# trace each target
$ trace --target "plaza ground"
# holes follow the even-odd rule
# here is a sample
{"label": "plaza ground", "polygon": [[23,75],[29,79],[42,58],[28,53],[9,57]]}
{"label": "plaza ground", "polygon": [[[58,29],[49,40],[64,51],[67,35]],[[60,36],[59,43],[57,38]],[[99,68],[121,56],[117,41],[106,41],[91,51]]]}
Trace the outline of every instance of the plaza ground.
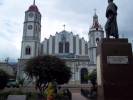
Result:
{"label": "plaza ground", "polygon": [[[80,89],[82,88],[71,88],[70,90],[72,94],[72,100],[92,100],[90,99],[85,98],[82,94],[81,96],[81,92]],[[31,87],[33,88],[28,87],[30,88],[23,88],[22,91],[25,92],[32,92],[30,91],[34,92],[33,91],[35,92],[36,91],[35,88]],[[8,91],[12,91],[10,90],[15,91],[19,89],[16,88],[5,88],[4,90],[5,92]],[[13,98],[18,98],[19,97],[15,97]],[[87,86],[86,88],[88,88]],[[17,99],[13,99],[15,100]],[[21,100],[21,99],[20,98],[20,100]]]}
{"label": "plaza ground", "polygon": [[81,93],[72,93],[72,100],[88,100],[86,98],[81,95]]}

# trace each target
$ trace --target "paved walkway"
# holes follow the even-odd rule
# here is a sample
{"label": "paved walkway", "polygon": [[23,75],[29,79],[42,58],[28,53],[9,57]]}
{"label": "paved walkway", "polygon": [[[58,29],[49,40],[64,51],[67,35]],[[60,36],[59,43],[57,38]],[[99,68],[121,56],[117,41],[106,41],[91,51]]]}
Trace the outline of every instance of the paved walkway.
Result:
{"label": "paved walkway", "polygon": [[84,97],[79,93],[72,93],[72,100],[88,100]]}
{"label": "paved walkway", "polygon": [[7,99],[8,100],[26,100],[26,95],[9,95]]}

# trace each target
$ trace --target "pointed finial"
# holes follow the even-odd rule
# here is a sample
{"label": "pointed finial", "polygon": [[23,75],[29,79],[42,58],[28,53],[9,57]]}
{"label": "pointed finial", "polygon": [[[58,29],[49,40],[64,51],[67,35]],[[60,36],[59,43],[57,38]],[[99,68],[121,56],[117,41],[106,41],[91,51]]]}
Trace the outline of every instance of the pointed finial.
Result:
{"label": "pointed finial", "polygon": [[95,16],[96,14],[97,9],[95,7],[94,12]]}
{"label": "pointed finial", "polygon": [[64,24],[63,26],[65,31],[65,29],[66,25]]}
{"label": "pointed finial", "polygon": [[35,0],[33,1],[33,5],[35,5]]}

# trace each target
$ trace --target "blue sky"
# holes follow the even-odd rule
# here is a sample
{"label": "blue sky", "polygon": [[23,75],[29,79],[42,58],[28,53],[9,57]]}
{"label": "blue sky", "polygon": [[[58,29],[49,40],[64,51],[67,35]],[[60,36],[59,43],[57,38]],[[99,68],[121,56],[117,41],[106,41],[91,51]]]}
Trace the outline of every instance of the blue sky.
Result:
{"label": "blue sky", "polygon": [[[84,37],[87,41],[88,37],[88,34],[89,28],[92,24],[92,18],[94,14],[94,10],[96,7],[99,18],[100,25],[101,24],[104,28],[104,25],[106,21],[105,15],[105,11],[107,6],[107,0],[36,0],[36,4],[38,7],[42,15],[42,31],[41,40],[45,39],[43,38],[47,38],[51,35],[54,35],[55,33],[60,31],[63,30],[63,24],[66,24],[66,30],[71,31],[75,34],[79,34],[81,36],[79,37]],[[29,7],[32,3],[33,5],[33,0],[0,0],[0,51],[0,59],[3,59],[7,57],[17,59],[20,57],[21,45],[23,31],[24,13]],[[133,1],[125,0],[114,0],[114,1],[118,7],[118,22],[120,38],[121,36],[129,38],[130,42],[133,40],[133,27],[132,29],[133,23],[133,5],[132,7]]]}

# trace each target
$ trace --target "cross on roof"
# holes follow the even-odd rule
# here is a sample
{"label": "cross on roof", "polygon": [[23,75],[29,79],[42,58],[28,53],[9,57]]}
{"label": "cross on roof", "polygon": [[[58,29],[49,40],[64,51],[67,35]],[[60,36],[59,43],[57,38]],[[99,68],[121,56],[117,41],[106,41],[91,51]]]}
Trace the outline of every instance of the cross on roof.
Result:
{"label": "cross on roof", "polygon": [[65,31],[65,29],[66,25],[64,24],[63,26]]}
{"label": "cross on roof", "polygon": [[97,10],[97,9],[95,7],[94,12],[95,15]]}

